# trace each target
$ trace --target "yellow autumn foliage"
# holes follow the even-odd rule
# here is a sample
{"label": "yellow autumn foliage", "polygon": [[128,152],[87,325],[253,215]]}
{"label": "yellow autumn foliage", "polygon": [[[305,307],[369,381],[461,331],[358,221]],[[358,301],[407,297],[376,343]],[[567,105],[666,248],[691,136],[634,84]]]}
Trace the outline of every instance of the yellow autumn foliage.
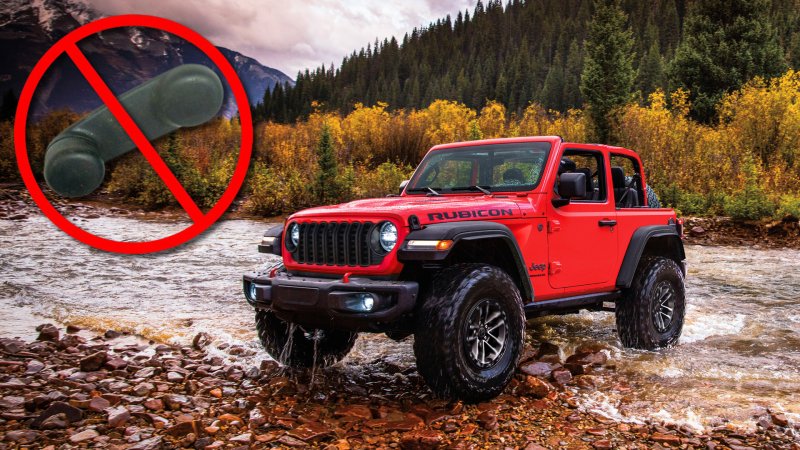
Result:
{"label": "yellow autumn foliage", "polygon": [[[772,210],[785,215],[798,211],[800,186],[800,73],[792,71],[772,80],[754,79],[739,90],[724,97],[718,106],[719,122],[712,126],[699,124],[689,117],[689,92],[680,90],[669,95],[659,91],[651,94],[645,104],[631,103],[619,111],[615,125],[616,144],[638,151],[645,164],[647,179],[665,202],[687,213],[715,214],[728,212],[744,218],[762,216]],[[347,116],[324,111],[317,104],[307,120],[293,124],[260,123],[255,126],[254,162],[245,191],[252,211],[264,214],[283,214],[315,203],[309,190],[317,170],[317,147],[323,126],[330,131],[337,159],[342,200],[395,193],[397,183],[407,176],[432,145],[473,139],[560,134],[566,141],[586,142],[588,122],[583,110],[572,110],[564,114],[546,110],[534,102],[518,114],[508,112],[503,104],[491,100],[479,112],[455,101],[437,100],[422,110],[393,110],[384,102],[369,107],[358,103]],[[193,165],[185,169],[196,175],[198,187],[211,202],[230,173],[239,144],[240,124],[237,119],[216,121],[196,129],[182,131],[180,157]],[[31,129],[29,137],[34,169],[39,174],[43,152],[50,138],[77,116],[56,111]],[[115,187],[135,198],[137,169],[123,163],[116,166]],[[0,142],[0,161],[13,161],[13,149],[8,139]],[[11,180],[17,175],[12,163],[0,164],[0,177]],[[3,134],[10,134],[11,123],[0,124]]]}

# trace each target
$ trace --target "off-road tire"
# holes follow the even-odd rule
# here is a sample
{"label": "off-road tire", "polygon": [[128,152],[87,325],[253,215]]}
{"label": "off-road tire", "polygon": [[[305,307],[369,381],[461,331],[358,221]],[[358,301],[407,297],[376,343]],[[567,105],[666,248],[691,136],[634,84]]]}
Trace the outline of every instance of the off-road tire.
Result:
{"label": "off-road tire", "polygon": [[[482,264],[459,264],[445,269],[435,276],[417,314],[414,347],[418,371],[437,395],[473,402],[488,400],[501,393],[515,372],[523,343],[525,328],[525,318],[521,296],[513,280],[502,270],[496,267]],[[479,367],[466,347],[471,346],[469,321],[482,304],[505,315],[498,316],[505,324],[504,342],[490,366]]]}
{"label": "off-road tire", "polygon": [[[675,261],[663,257],[645,256],[640,262],[631,286],[623,292],[623,297],[617,302],[615,311],[618,334],[624,347],[648,350],[670,347],[676,343],[680,337],[683,325],[686,305],[683,273]],[[668,324],[659,324],[656,316],[660,301],[664,298],[665,292],[671,292],[673,299],[672,315]]]}
{"label": "off-road tire", "polygon": [[[297,325],[288,323],[278,318],[271,310],[256,310],[255,320],[259,338],[264,348],[275,360],[284,365],[294,368],[306,368],[311,367],[315,364],[319,367],[326,367],[336,363],[346,356],[352,348],[357,338],[357,333],[335,330],[325,330],[305,329]],[[317,335],[316,350],[316,362],[315,359],[315,343],[312,337]]]}
{"label": "off-road tire", "polygon": [[661,208],[661,204],[655,191],[648,184],[646,187],[647,202],[649,208]]}

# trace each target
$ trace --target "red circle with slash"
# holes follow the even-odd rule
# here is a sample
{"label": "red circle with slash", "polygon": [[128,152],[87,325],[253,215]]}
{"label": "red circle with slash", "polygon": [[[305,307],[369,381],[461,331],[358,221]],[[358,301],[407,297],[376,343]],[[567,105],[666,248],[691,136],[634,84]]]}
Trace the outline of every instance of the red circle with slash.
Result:
{"label": "red circle with slash", "polygon": [[[53,45],[35,65],[21,92],[15,119],[14,136],[16,157],[22,178],[33,199],[41,210],[55,225],[74,238],[88,245],[104,251],[127,254],[141,254],[157,252],[173,248],[195,238],[219,219],[235,199],[243,183],[249,166],[253,141],[253,127],[249,103],[243,86],[234,69],[217,48],[202,36],[184,25],[159,17],[140,15],[120,15],[97,20],[75,29]],[[92,87],[173,194],[194,223],[173,235],[150,241],[126,242],[110,240],[85,231],[68,220],[48,200],[35,178],[29,161],[26,143],[26,126],[32,98],[44,74],[63,52],[69,56]],[[216,203],[207,213],[203,213],[189,195],[86,58],[76,44],[82,39],[106,30],[121,27],[141,27],[158,29],[177,36],[194,45],[212,60],[221,72],[231,89],[237,104],[241,121],[241,144],[237,164],[228,186]]]}

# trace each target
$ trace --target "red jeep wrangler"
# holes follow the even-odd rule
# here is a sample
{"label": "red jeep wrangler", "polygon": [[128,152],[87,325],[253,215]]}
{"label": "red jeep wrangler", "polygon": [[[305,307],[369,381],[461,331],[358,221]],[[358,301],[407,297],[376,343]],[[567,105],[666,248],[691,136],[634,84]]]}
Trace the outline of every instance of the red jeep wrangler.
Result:
{"label": "red jeep wrangler", "polygon": [[682,241],[682,224],[671,209],[659,208],[654,194],[648,188],[640,159],[632,150],[602,145],[566,143],[559,137],[527,137],[446,144],[432,148],[398,195],[300,211],[266,232],[258,251],[282,256],[282,263],[264,271],[244,275],[244,294],[256,311],[256,327],[265,349],[280,362],[295,367],[332,364],[344,357],[352,347],[358,332],[380,332],[398,340],[414,334],[414,349],[419,371],[435,393],[476,402],[499,395],[514,373],[524,340],[526,318],[591,310],[615,310],[620,342],[629,348],[654,349],[671,346],[680,337],[685,311],[685,256]]}

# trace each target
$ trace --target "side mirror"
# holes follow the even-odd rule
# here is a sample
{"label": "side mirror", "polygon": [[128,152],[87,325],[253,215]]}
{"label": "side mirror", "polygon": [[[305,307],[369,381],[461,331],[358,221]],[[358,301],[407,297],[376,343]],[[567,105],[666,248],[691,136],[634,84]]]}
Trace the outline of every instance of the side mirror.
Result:
{"label": "side mirror", "polygon": [[404,190],[408,184],[410,180],[405,180],[401,182],[399,186],[399,194],[402,194]]}
{"label": "side mirror", "polygon": [[585,198],[586,194],[586,175],[583,173],[565,173],[560,176],[558,191],[561,197],[560,199],[554,199],[552,203],[556,207],[560,207],[569,204],[570,200],[574,198]]}

